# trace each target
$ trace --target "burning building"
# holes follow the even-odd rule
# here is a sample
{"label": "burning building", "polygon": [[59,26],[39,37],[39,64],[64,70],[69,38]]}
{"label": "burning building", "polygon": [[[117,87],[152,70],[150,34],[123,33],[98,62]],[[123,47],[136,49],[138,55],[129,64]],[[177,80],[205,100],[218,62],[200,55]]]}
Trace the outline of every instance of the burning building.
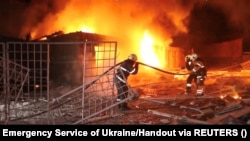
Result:
{"label": "burning building", "polygon": [[[50,46],[50,66],[49,70],[50,74],[50,80],[53,84],[58,86],[66,84],[74,86],[78,86],[82,84],[83,76],[82,72],[83,66],[83,60],[85,56],[84,55],[85,50],[89,59],[95,60],[97,56],[95,49],[95,48],[91,46],[98,46],[99,42],[103,42],[105,41],[112,40],[112,38],[110,37],[98,34],[82,32],[71,32],[73,33],[64,34],[60,34],[56,36],[52,34],[48,36],[44,36],[47,38],[44,41],[53,43]],[[95,66],[95,64],[85,64],[88,65]],[[91,44],[86,44],[86,42],[91,42]],[[40,40],[45,38],[43,37],[39,39],[36,40]],[[92,72],[87,72],[90,73]]]}
{"label": "burning building", "polygon": [[[77,98],[73,99],[84,99],[85,87],[74,87],[88,83],[97,78],[104,72],[117,63],[127,58],[127,54],[134,53],[138,55],[138,61],[163,70],[172,70],[184,67],[184,56],[193,50],[203,57],[209,66],[232,63],[237,63],[241,60],[242,50],[248,49],[249,37],[249,21],[244,17],[249,17],[248,5],[249,1],[236,2],[232,0],[224,2],[213,0],[182,0],[178,1],[174,0],[147,0],[143,1],[137,0],[132,1],[114,0],[101,0],[97,2],[92,0],[84,1],[73,0],[67,1],[27,1],[14,0],[2,3],[4,13],[0,18],[3,19],[0,25],[7,28],[1,28],[0,31],[9,34],[26,38],[21,42],[13,42],[8,46],[12,47],[12,53],[23,54],[9,59],[12,60],[17,60],[17,63],[30,69],[23,68],[25,71],[31,69],[31,76],[28,80],[30,85],[34,91],[40,93],[39,98],[44,96],[44,91],[35,91],[39,89],[45,89],[49,94],[51,83],[56,88],[62,86],[74,85],[63,92],[63,96],[55,99],[60,100],[64,98],[65,103],[67,108],[76,106],[67,103],[68,96],[76,92]],[[148,78],[149,81],[139,81],[144,84],[156,79],[154,71],[140,66],[141,78]],[[100,94],[112,93],[112,91],[103,91],[103,85],[98,85],[95,90],[87,91],[87,93]],[[77,107],[81,102],[98,103],[99,105],[92,106],[99,110],[105,103],[100,104],[89,97],[88,101],[77,101]],[[46,110],[57,109],[55,103],[51,102],[50,95],[44,99],[50,101],[47,106],[52,108]],[[11,7],[12,5],[19,8],[12,8],[13,16],[5,16],[11,13],[3,7]],[[102,49],[106,51],[112,52],[108,60],[112,62],[106,62],[105,54]],[[19,60],[29,60],[27,64]],[[26,48],[25,54],[20,47]],[[103,43],[107,36],[109,36],[107,42]],[[104,82],[111,82],[107,77]],[[92,114],[93,109],[86,109]],[[117,51],[109,48],[117,47]],[[23,76],[21,82],[27,79]],[[133,84],[140,84],[135,80]],[[96,71],[96,68],[101,68],[101,70]],[[82,76],[86,75],[88,80]],[[29,46],[31,50],[26,50]],[[16,97],[19,98],[18,91]],[[93,105],[87,105],[88,108]]]}
{"label": "burning building", "polygon": [[[231,0],[226,3],[212,0],[206,1],[200,1],[194,0],[188,1],[182,0],[178,1],[174,0],[165,1],[163,0],[153,1],[149,0],[145,1],[130,1],[112,0],[95,2],[90,0],[82,2],[76,0],[72,0],[58,3],[57,1],[44,2],[24,1],[15,0],[2,3],[6,7],[10,6],[17,7],[15,10],[18,18],[23,18],[18,25],[12,26],[4,25],[9,28],[1,29],[2,30],[9,30],[14,29],[14,31],[9,31],[9,34],[18,34],[19,37],[24,37],[28,32],[29,38],[34,39],[40,38],[41,36],[50,34],[56,31],[62,31],[66,34],[77,31],[81,31],[89,33],[96,33],[104,35],[108,35],[116,38],[119,44],[118,53],[118,60],[120,61],[125,58],[132,52],[138,55],[140,61],[151,65],[157,67],[168,69],[178,68],[183,66],[183,56],[191,52],[191,49],[198,53],[211,43],[218,43],[224,41],[228,35],[243,39],[243,50],[247,49],[249,34],[248,22],[246,20],[249,13],[245,10],[248,3],[247,1],[237,2]],[[41,9],[42,13],[33,9]],[[12,22],[11,16],[7,20]],[[2,9],[6,14],[8,10]],[[17,15],[21,13],[26,13],[22,15]],[[26,9],[23,11],[18,11],[22,9]]]}

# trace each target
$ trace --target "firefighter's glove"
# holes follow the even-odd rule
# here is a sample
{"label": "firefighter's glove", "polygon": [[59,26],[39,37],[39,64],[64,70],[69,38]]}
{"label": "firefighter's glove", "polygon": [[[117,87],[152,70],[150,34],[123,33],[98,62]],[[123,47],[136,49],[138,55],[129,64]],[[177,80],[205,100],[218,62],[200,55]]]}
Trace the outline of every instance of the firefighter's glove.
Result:
{"label": "firefighter's glove", "polygon": [[191,72],[191,74],[197,74],[197,72],[193,69]]}

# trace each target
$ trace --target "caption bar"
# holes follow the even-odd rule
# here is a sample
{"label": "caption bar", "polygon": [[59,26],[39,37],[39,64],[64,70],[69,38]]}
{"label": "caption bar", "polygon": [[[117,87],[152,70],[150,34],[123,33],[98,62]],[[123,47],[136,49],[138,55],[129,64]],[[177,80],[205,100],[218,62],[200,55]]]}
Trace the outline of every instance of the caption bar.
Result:
{"label": "caption bar", "polygon": [[248,137],[248,133],[247,129],[217,129],[219,128],[213,129],[186,129],[178,130],[174,129],[170,130],[165,130],[161,129],[155,130],[140,129],[130,130],[123,129],[119,130],[109,129],[95,129],[91,131],[89,130],[81,130],[77,129],[71,130],[65,130],[59,129],[43,131],[31,131],[25,130],[27,131],[21,130],[23,131],[4,128],[3,130],[2,128],[2,136],[5,137],[23,137],[27,138],[38,137],[43,137],[47,138],[56,137],[73,137],[94,136],[157,136],[180,137],[184,136],[203,137],[235,137],[246,138]]}

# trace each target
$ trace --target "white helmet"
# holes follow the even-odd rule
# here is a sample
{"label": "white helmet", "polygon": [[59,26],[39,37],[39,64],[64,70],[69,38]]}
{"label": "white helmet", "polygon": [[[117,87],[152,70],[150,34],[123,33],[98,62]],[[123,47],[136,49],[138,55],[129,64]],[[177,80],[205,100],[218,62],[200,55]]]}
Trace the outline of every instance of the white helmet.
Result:
{"label": "white helmet", "polygon": [[185,62],[192,60],[192,56],[190,55],[186,55],[185,58]]}
{"label": "white helmet", "polygon": [[191,55],[193,59],[197,59],[198,57],[198,55],[194,53]]}
{"label": "white helmet", "polygon": [[137,56],[134,54],[130,54],[128,57],[128,59],[132,60],[136,62],[137,60]]}
{"label": "white helmet", "polygon": [[190,55],[186,55],[185,58],[187,59],[191,59],[193,57]]}

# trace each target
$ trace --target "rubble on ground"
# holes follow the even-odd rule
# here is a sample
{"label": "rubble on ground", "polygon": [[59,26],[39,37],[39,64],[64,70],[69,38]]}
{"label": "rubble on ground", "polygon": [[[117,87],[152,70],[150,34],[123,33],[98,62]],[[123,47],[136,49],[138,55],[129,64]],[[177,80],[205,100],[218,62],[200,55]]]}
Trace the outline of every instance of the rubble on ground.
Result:
{"label": "rubble on ground", "polygon": [[[225,71],[210,71],[206,80],[205,95],[198,97],[194,94],[184,95],[185,87],[185,78],[180,80],[161,77],[157,83],[145,84],[142,86],[139,85],[133,88],[139,93],[139,97],[136,99],[128,102],[130,110],[120,112],[117,116],[89,123],[90,124],[112,124],[117,125],[130,124],[139,124],[154,125],[161,124],[173,125],[198,124],[209,125],[213,124],[218,125],[229,125],[238,124],[236,125],[250,124],[250,70],[243,70],[235,72]],[[247,66],[245,62],[244,66]]]}

